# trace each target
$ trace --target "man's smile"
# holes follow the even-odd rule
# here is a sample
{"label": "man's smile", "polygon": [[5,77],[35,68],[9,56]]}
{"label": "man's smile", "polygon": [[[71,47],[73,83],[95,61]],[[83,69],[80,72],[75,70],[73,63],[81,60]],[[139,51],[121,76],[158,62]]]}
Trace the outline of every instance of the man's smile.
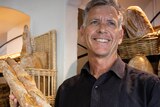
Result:
{"label": "man's smile", "polygon": [[112,40],[109,39],[103,38],[93,38],[95,41],[103,43],[107,43]]}

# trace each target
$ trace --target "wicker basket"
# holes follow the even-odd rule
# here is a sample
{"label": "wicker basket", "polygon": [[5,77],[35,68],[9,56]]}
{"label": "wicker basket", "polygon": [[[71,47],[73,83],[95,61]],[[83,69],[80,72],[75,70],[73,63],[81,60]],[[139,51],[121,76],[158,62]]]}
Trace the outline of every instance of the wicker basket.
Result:
{"label": "wicker basket", "polygon": [[38,69],[32,68],[28,68],[26,69],[27,73],[29,73],[32,77],[32,79],[33,77],[35,81],[38,88],[38,90],[39,88],[46,97],[51,105],[54,105],[54,101],[56,93],[56,71],[55,71],[51,69]]}
{"label": "wicker basket", "polygon": [[34,45],[36,45],[32,47],[36,47],[35,48],[34,52],[46,52],[48,55],[48,63],[46,69],[52,69],[56,70],[56,31],[54,30],[52,30],[44,34],[39,35],[34,38]]}
{"label": "wicker basket", "polygon": [[128,59],[133,57],[137,54],[143,54],[147,56],[150,55],[156,55],[160,54],[160,42],[159,44],[160,40],[160,31],[158,32],[150,33],[141,37],[132,39],[124,39],[121,45],[119,45],[118,50],[118,52],[122,59]]}

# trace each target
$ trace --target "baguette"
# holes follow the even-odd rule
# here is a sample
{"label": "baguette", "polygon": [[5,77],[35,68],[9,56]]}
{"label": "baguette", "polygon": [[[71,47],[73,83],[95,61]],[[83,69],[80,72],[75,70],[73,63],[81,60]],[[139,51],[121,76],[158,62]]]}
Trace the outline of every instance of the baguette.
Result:
{"label": "baguette", "polygon": [[29,67],[34,68],[42,68],[43,66],[41,61],[38,57],[33,54],[33,49],[31,41],[31,37],[29,29],[27,25],[24,26],[24,31],[22,36],[23,40],[23,43],[21,53],[20,63],[22,67],[23,66],[25,68]]}
{"label": "baguette", "polygon": [[21,52],[21,56],[25,56],[26,54],[29,55],[33,53],[33,51],[31,41],[31,35],[29,29],[27,25],[24,26],[24,31],[22,35],[23,43]]}
{"label": "baguette", "polygon": [[7,58],[6,61],[11,67],[12,68],[13,68],[16,74],[18,79],[21,81],[25,88],[28,92],[33,98],[37,103],[39,106],[46,107],[51,107],[48,102],[46,98],[43,94],[37,87],[35,82],[33,78],[31,78],[31,76],[25,71],[23,67],[22,67],[16,62],[12,59],[11,58]]}
{"label": "baguette", "polygon": [[34,100],[32,96],[28,93],[24,86],[18,79],[16,76],[15,72],[14,71],[5,61],[1,60],[0,63],[1,65],[0,70],[2,70],[4,78],[5,78],[10,88],[17,99],[21,107],[40,107]]}

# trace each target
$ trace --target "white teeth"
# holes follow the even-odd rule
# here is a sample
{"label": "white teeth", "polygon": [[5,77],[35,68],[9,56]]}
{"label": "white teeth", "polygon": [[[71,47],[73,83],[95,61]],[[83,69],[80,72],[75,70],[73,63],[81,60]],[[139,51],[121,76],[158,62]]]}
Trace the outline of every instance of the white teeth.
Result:
{"label": "white teeth", "polygon": [[96,41],[104,43],[107,42],[109,42],[109,40],[107,39],[95,39]]}

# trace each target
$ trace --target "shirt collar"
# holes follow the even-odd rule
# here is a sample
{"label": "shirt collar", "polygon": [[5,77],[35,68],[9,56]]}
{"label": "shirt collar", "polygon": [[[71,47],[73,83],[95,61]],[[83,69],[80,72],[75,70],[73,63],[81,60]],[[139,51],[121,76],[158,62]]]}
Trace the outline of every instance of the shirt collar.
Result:
{"label": "shirt collar", "polygon": [[[125,73],[125,64],[120,57],[118,57],[115,62],[110,69],[110,71],[114,72],[118,77],[122,79],[124,77]],[[87,73],[85,72],[88,71],[86,72],[90,74],[90,70],[89,63],[88,61],[83,67],[81,71],[81,73],[85,73],[83,72]]]}
{"label": "shirt collar", "polygon": [[118,57],[115,62],[110,69],[112,71],[120,78],[122,79],[124,77],[125,73],[125,63],[120,59],[122,58]]}

